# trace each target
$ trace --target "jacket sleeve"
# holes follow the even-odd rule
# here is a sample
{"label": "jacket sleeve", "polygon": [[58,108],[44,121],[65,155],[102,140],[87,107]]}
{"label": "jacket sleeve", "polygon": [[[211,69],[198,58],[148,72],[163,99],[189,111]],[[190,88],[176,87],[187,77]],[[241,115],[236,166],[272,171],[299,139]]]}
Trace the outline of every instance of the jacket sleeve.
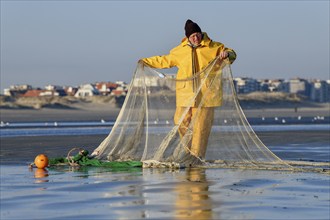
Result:
{"label": "jacket sleeve", "polygon": [[219,47],[217,54],[218,55],[219,55],[221,51],[226,51],[228,54],[228,58],[231,64],[235,61],[237,56],[236,57],[236,53],[233,49],[225,47],[225,45],[221,43],[217,42],[218,46],[219,46],[218,49]]}
{"label": "jacket sleeve", "polygon": [[229,48],[225,48],[225,52],[226,50],[228,54],[228,58],[231,64],[235,61],[237,56],[234,50]]}
{"label": "jacket sleeve", "polygon": [[167,55],[159,56],[154,56],[147,58],[143,58],[142,61],[147,65],[153,68],[160,68],[158,69],[170,68],[174,66],[176,66],[175,65],[172,58],[171,54]]}

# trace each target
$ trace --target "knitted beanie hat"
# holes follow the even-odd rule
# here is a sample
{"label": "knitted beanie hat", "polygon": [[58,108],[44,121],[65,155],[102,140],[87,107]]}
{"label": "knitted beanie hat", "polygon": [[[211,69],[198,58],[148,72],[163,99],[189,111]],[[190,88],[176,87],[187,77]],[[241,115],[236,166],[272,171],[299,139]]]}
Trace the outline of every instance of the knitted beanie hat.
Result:
{"label": "knitted beanie hat", "polygon": [[197,32],[201,32],[201,30],[197,23],[195,23],[189,19],[186,21],[185,28],[185,34],[188,39],[190,35]]}

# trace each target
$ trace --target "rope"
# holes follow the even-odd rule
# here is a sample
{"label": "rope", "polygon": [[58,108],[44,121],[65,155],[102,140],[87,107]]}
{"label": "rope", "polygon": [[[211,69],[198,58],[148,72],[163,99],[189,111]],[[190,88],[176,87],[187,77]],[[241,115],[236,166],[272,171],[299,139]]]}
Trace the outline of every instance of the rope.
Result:
{"label": "rope", "polygon": [[72,148],[69,152],[68,151],[67,158],[69,165],[75,167],[80,166],[79,164],[74,162],[73,157],[74,156],[70,156],[73,151],[78,150],[79,150],[79,154],[81,154],[84,149],[75,147],[76,148]]}

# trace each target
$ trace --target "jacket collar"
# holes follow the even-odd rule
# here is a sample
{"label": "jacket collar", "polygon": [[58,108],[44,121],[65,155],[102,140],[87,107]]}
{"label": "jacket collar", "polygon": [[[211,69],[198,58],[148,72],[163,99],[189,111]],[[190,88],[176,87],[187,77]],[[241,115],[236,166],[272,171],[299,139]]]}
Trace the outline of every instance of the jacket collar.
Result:
{"label": "jacket collar", "polygon": [[[208,46],[210,44],[211,40],[208,36],[206,32],[202,32],[203,36],[203,38],[200,44],[200,46]],[[187,37],[184,37],[181,42],[181,45],[184,46],[189,46],[190,44],[190,43]]]}

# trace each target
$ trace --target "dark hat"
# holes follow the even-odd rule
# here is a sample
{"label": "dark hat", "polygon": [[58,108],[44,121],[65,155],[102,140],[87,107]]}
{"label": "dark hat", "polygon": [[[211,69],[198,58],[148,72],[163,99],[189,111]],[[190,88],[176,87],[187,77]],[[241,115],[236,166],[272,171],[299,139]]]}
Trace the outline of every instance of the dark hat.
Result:
{"label": "dark hat", "polygon": [[185,28],[185,33],[186,37],[188,37],[192,34],[197,32],[201,32],[201,30],[197,23],[195,23],[189,19],[186,21]]}

